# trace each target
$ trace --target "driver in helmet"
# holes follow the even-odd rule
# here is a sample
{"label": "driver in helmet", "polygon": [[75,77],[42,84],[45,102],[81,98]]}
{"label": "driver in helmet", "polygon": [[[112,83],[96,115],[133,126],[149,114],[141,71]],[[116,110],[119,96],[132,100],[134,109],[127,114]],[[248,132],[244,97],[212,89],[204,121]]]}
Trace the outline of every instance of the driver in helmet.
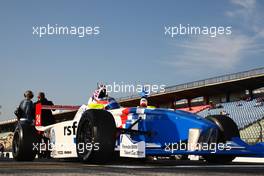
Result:
{"label": "driver in helmet", "polygon": [[94,91],[93,96],[89,99],[88,103],[88,107],[94,109],[108,109],[106,110],[112,109],[119,108],[119,104],[112,98],[108,96],[106,88],[106,86],[102,84],[100,85],[99,85],[97,89]]}

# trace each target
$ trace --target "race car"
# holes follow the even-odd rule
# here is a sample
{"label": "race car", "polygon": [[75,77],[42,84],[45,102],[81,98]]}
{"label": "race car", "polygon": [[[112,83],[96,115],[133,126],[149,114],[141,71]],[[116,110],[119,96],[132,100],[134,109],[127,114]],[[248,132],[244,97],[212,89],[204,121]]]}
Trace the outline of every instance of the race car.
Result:
{"label": "race car", "polygon": [[[212,115],[205,118],[199,116],[185,111],[144,106],[132,107],[120,107],[117,102],[107,96],[103,102],[95,101],[90,99],[88,105],[84,104],[79,107],[37,105],[35,124],[30,123],[25,119],[20,120],[14,132],[13,145],[13,156],[15,160],[22,161],[32,161],[38,153],[45,151],[49,151],[52,158],[76,158],[84,162],[102,162],[111,161],[117,153],[119,157],[138,158],[145,158],[149,156],[162,156],[167,157],[178,155],[193,155],[202,156],[207,162],[214,163],[226,163],[231,162],[236,156],[259,157],[264,157],[264,143],[258,143],[254,145],[250,145],[244,142],[240,137],[238,128],[234,121],[229,117],[224,115]],[[73,119],[47,126],[41,126],[41,109],[68,109],[78,109]],[[97,92],[97,97],[101,94]],[[42,140],[44,138],[49,140]]]}

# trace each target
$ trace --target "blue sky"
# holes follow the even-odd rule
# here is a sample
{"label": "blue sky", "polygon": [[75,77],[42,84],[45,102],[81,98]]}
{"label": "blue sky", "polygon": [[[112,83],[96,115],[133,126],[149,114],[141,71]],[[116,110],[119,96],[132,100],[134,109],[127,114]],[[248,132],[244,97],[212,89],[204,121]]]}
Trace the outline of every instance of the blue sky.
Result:
{"label": "blue sky", "polygon": [[[126,0],[114,1],[47,1],[43,2],[31,1],[0,1],[0,91],[0,105],[2,106],[0,120],[12,118],[14,109],[23,98],[23,92],[29,88],[36,93],[40,91],[46,92],[48,98],[53,100],[55,104],[69,104],[73,105],[85,103],[98,82],[103,82],[107,83],[118,82],[137,84],[143,83],[172,85],[229,73],[241,71],[264,66],[263,54],[264,50],[264,2],[251,0],[222,0],[178,1],[168,0],[162,1],[138,0],[130,1]],[[67,26],[100,26],[100,35],[96,36],[80,38],[72,36],[51,36],[40,38],[32,35],[32,26],[44,26],[48,24]],[[187,35],[173,38],[164,35],[164,26],[175,26],[181,24],[189,24],[193,26],[232,26],[232,35],[213,38],[200,35],[191,36]]]}

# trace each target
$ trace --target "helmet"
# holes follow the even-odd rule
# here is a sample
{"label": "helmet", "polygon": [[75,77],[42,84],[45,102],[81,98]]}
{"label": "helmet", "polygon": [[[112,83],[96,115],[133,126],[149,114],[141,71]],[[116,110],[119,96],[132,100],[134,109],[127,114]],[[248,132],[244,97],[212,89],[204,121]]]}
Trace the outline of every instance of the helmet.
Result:
{"label": "helmet", "polygon": [[93,99],[97,100],[98,101],[103,100],[108,97],[107,90],[106,91],[106,86],[104,85],[99,85],[97,91],[96,89],[93,95]]}
{"label": "helmet", "polygon": [[30,99],[32,99],[34,96],[33,92],[31,90],[27,90],[24,94],[24,97]]}

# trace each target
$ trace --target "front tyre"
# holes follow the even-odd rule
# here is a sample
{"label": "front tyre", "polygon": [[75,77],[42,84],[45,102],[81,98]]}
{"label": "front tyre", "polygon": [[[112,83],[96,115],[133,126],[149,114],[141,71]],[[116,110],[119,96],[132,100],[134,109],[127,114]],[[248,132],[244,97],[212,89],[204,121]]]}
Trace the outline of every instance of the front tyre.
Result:
{"label": "front tyre", "polygon": [[78,158],[82,161],[87,162],[87,161],[98,162],[104,162],[108,161],[113,158],[115,145],[116,125],[113,117],[108,111],[97,109],[91,109],[84,112],[78,125],[76,140],[76,146]]}

